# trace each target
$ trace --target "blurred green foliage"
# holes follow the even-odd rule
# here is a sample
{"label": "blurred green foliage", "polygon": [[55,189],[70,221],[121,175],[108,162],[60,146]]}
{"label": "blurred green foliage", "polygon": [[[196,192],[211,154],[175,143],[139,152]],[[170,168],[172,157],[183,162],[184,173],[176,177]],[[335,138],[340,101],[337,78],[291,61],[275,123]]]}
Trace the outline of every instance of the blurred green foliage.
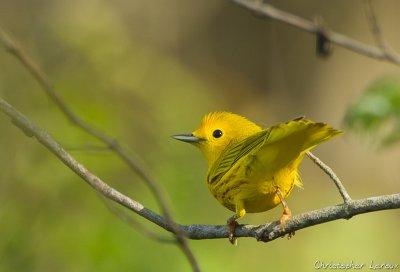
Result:
{"label": "blurred green foliage", "polygon": [[350,105],[345,116],[344,121],[347,127],[351,130],[364,134],[372,135],[378,144],[386,147],[391,145],[400,140],[400,79],[393,77],[384,77],[375,81],[367,88],[353,105]]}

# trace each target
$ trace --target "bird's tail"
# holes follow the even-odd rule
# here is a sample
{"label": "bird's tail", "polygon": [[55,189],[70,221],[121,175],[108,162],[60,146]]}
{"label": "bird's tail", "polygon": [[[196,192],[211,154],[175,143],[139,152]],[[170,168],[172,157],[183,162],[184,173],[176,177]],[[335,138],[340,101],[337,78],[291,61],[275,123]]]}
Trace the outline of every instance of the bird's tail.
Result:
{"label": "bird's tail", "polygon": [[270,133],[266,142],[265,151],[271,150],[274,146],[280,150],[278,158],[279,157],[282,164],[295,160],[294,165],[296,168],[300,163],[305,153],[323,142],[328,140],[337,135],[341,134],[342,131],[334,129],[329,124],[315,122],[304,118],[298,118],[270,128]]}
{"label": "bird's tail", "polygon": [[[304,119],[298,119],[287,122],[285,125],[290,130],[292,130],[293,134],[297,140],[298,146],[302,148],[299,149],[300,155],[293,162],[294,169],[297,169],[302,160],[307,151],[309,151],[315,147],[323,142],[328,140],[335,136],[343,133],[342,131],[334,129],[329,125],[325,123],[314,122],[310,120]],[[298,170],[296,170],[297,176],[295,179],[294,185],[298,187],[302,188],[302,182]]]}
{"label": "bird's tail", "polygon": [[299,129],[298,131],[302,136],[299,137],[303,140],[303,147],[304,151],[310,150],[319,144],[330,139],[335,136],[343,133],[342,131],[334,129],[329,125],[325,123],[318,123],[308,120],[304,119],[296,122]]}
{"label": "bird's tail", "polygon": [[329,125],[325,123],[314,122],[310,120],[304,119],[298,119],[285,123],[288,129],[292,131],[292,139],[297,139],[293,142],[297,142],[299,148],[300,147],[299,151],[301,155],[295,163],[297,167],[299,165],[306,152],[312,149],[323,142],[328,140],[335,136],[344,133],[341,131],[333,128]]}
{"label": "bird's tail", "polygon": [[[298,167],[302,160],[306,152],[323,142],[343,132],[337,130],[326,124],[322,123],[318,123],[302,118],[298,118],[293,120],[273,126],[267,129],[264,134],[266,138],[261,147],[252,155],[252,159],[248,166],[251,170],[252,175],[256,178],[262,179],[270,176],[284,169],[292,169],[293,173],[297,173]],[[301,182],[297,176],[295,184],[300,186]]]}

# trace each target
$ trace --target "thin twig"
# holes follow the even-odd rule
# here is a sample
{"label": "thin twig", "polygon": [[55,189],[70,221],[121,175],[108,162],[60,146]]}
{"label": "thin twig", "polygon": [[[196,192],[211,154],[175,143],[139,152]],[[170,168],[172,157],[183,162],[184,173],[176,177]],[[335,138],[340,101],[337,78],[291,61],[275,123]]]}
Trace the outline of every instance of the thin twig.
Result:
{"label": "thin twig", "polygon": [[158,242],[165,243],[171,243],[175,244],[176,243],[176,239],[172,239],[164,236],[152,231],[145,227],[137,221],[131,216],[127,214],[124,210],[119,209],[113,205],[115,203],[110,203],[110,200],[102,195],[103,194],[98,194],[100,198],[111,213],[112,213],[116,216],[122,221],[136,230],[145,236]]}
{"label": "thin twig", "polygon": [[370,0],[364,0],[364,7],[366,18],[367,16],[369,26],[377,44],[382,50],[386,51],[387,49],[387,44],[380,29],[372,4]]}
{"label": "thin twig", "polygon": [[[262,3],[262,1],[244,0],[231,0],[234,2],[244,8],[258,14],[287,24],[308,32],[314,34],[318,34],[321,30],[319,25],[312,21],[274,7],[270,4],[266,3]],[[368,57],[387,61],[400,66],[400,55],[395,53],[387,54],[387,52],[378,47],[366,44],[342,34],[324,28],[324,34],[329,41],[337,45],[357,53]]]}
{"label": "thin twig", "polygon": [[324,163],[317,157],[312,153],[310,152],[306,152],[307,156],[316,164],[333,180],[343,199],[345,203],[349,203],[351,201],[351,197],[349,195],[347,191],[338,177],[331,168]]}
{"label": "thin twig", "polygon": [[88,144],[83,144],[85,145],[74,145],[66,146],[65,149],[70,152],[107,152],[111,151],[109,147],[108,146],[104,146]]}
{"label": "thin twig", "polygon": [[123,148],[121,146],[117,140],[89,124],[82,119],[71,110],[54,88],[47,76],[40,68],[38,64],[0,27],[0,42],[5,46],[6,50],[16,57],[38,82],[46,93],[71,123],[77,126],[90,135],[103,142],[123,160],[146,184],[154,196],[162,212],[171,228],[172,232],[176,234],[177,244],[185,255],[192,266],[193,271],[200,271],[199,266],[183,234],[178,227],[174,225],[168,203],[161,189],[157,183],[140,162],[140,160],[130,152]]}
{"label": "thin twig", "polygon": [[377,44],[387,56],[390,59],[394,59],[399,58],[399,56],[388,44],[382,32],[377,19],[374,9],[370,0],[364,0],[364,8],[365,12],[371,32],[372,33]]}
{"label": "thin twig", "polygon": [[[348,219],[359,214],[391,209],[400,209],[400,193],[396,194],[379,196],[350,201],[342,204],[327,207],[297,215],[287,222],[283,230],[280,226],[278,221],[256,226],[252,225],[240,225],[236,228],[235,237],[252,237],[264,242],[268,242],[285,235],[308,227],[340,219]],[[4,100],[0,97],[0,110],[10,117],[13,123],[23,131],[28,137],[34,137],[68,167],[90,185],[94,189],[105,197],[114,201],[129,209],[153,223],[169,231],[173,232],[172,228],[165,218],[145,207],[140,203],[130,198],[108,185],[77,161],[68,153],[45,131],[37,126]],[[226,225],[176,225],[187,237],[193,239],[206,239],[227,238],[229,234]]]}

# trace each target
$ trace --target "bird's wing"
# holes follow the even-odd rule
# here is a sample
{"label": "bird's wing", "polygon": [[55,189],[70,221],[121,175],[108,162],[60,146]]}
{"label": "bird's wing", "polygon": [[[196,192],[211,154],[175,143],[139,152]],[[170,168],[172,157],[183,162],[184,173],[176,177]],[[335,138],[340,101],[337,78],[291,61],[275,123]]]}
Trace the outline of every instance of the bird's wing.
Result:
{"label": "bird's wing", "polygon": [[243,161],[244,165],[245,176],[252,180],[264,179],[270,180],[278,170],[290,165],[295,169],[301,161],[304,154],[319,144],[342,132],[334,129],[325,123],[318,123],[305,119],[296,119],[291,121],[274,126],[269,128],[270,132],[266,140],[261,147],[251,154]]}
{"label": "bird's wing", "polygon": [[221,179],[238,161],[242,159],[243,169],[247,178],[270,178],[276,171],[285,166],[318,144],[342,132],[334,129],[328,125],[323,123],[316,123],[307,119],[297,118],[297,119],[268,128],[234,145],[230,146],[224,151],[211,168],[207,179],[209,183],[213,183]]}
{"label": "bird's wing", "polygon": [[222,178],[225,173],[229,171],[234,164],[239,160],[258,148],[263,144],[265,140],[268,136],[270,130],[263,130],[237,143],[227,146],[227,147],[213,165],[210,170],[207,179],[208,183],[212,183],[216,182]]}

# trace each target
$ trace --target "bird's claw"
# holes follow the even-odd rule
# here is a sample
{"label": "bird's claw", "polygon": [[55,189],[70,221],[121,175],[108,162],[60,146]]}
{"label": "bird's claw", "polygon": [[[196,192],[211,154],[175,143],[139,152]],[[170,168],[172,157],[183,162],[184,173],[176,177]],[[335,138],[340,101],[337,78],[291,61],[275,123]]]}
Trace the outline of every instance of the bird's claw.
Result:
{"label": "bird's claw", "polygon": [[232,218],[230,218],[227,220],[228,232],[228,238],[230,243],[234,245],[237,245],[237,239],[234,234],[235,234],[235,230],[237,225],[237,221]]}
{"label": "bird's claw", "polygon": [[[284,209],[284,212],[281,217],[279,221],[280,223],[280,228],[283,232],[285,229],[285,227],[288,221],[291,219],[292,215],[289,209]],[[287,238],[288,240],[292,238],[295,234],[295,232],[293,231],[289,233],[288,232]]]}
{"label": "bird's claw", "polygon": [[295,231],[291,231],[293,232],[288,233],[287,238],[289,241],[294,235],[295,237]]}
{"label": "bird's claw", "polygon": [[287,222],[288,221],[290,220],[292,216],[291,217],[291,213],[283,213],[279,221],[280,222],[280,226],[281,230],[284,230],[285,228],[285,226]]}

